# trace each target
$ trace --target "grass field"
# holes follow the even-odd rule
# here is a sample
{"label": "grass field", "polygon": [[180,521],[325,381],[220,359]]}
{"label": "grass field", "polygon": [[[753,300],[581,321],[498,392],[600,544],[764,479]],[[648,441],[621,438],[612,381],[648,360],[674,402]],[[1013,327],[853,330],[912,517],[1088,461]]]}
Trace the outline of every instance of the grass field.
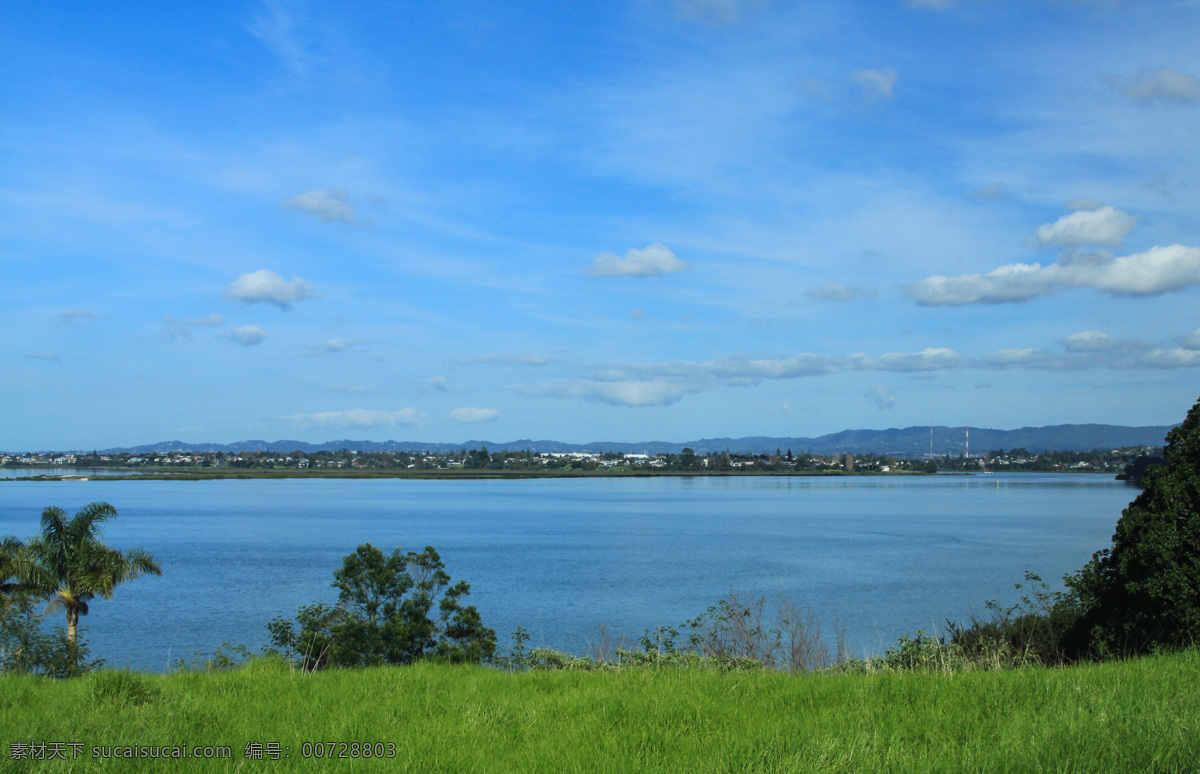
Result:
{"label": "grass field", "polygon": [[[282,663],[259,660],[227,672],[184,672],[160,675],[105,671],[63,682],[13,675],[0,675],[0,771],[419,771],[792,772],[829,771],[1200,772],[1200,650],[1121,662],[969,673],[800,674],[641,668],[602,672],[536,671],[511,673],[487,668],[434,665],[301,674]],[[229,758],[115,759],[119,747],[158,746],[229,747]],[[58,750],[66,759],[33,758]]]}

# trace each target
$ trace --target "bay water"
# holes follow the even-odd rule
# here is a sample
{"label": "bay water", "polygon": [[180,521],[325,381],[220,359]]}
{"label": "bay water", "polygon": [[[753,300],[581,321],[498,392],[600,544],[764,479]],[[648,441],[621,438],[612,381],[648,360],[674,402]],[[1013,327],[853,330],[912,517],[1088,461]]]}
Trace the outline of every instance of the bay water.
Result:
{"label": "bay water", "polygon": [[368,541],[387,551],[437,548],[452,577],[471,583],[470,599],[506,648],[517,625],[531,633],[531,643],[586,655],[598,640],[598,625],[633,644],[646,630],[691,620],[732,590],[773,599],[780,593],[813,610],[831,637],[835,620],[843,626],[853,655],[881,654],[904,633],[939,630],[946,622],[984,614],[987,599],[1012,605],[1026,569],[1039,573],[1054,586],[1110,542],[1116,520],[1138,490],[1105,476],[1021,473],[967,476],[606,478],[527,480],[298,479],[189,481],[0,481],[0,535],[33,537],[43,508],[54,504],[71,514],[94,500],[110,502],[120,514],[106,529],[104,541],[118,549],[141,546],[160,560],[164,575],[127,582],[110,600],[95,599],[83,624],[90,651],[111,666],[160,671],[228,642],[259,648],[267,642],[265,622],[314,601],[333,602],[332,573],[355,547]]}

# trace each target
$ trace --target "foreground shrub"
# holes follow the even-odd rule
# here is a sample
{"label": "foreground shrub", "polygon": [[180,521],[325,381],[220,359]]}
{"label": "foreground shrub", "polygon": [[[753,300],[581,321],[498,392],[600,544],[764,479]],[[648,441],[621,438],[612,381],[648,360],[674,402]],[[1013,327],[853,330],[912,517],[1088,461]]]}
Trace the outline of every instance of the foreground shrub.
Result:
{"label": "foreground shrub", "polygon": [[[1066,638],[1079,619],[1080,611],[1077,597],[1071,592],[1052,592],[1037,574],[1025,572],[1026,582],[1033,584],[1022,596],[1018,604],[1005,608],[995,601],[986,602],[986,607],[993,612],[990,618],[972,618],[970,626],[947,622],[949,641],[959,649],[963,657],[978,664],[990,663],[997,667],[1016,667],[1061,664],[1069,660]],[[1021,583],[1013,585],[1018,591],[1026,588]]]}
{"label": "foreground shrub", "polygon": [[389,557],[368,542],[343,559],[343,566],[334,572],[333,586],[340,590],[338,605],[316,603],[299,608],[296,622],[280,617],[268,624],[271,642],[286,657],[307,671],[329,667],[360,667],[387,664],[408,664],[424,658],[434,658],[454,663],[476,663],[489,659],[495,651],[495,632],[484,626],[476,607],[462,604],[471,587],[464,580],[453,584],[435,548],[427,547],[422,553],[394,551]]}
{"label": "foreground shrub", "polygon": [[1143,479],[1145,490],[1124,510],[1113,535],[1111,547],[1098,553],[1069,583],[1079,597],[1084,612],[1070,636],[1076,650],[1099,655],[1137,653],[1160,647],[1184,647],[1200,642],[1200,446],[1200,401],[1196,402],[1181,424],[1168,434],[1164,465],[1150,466]]}
{"label": "foreground shrub", "polygon": [[103,662],[89,659],[87,645],[80,640],[70,641],[63,631],[46,632],[41,615],[35,610],[36,600],[25,595],[15,594],[0,601],[0,672],[41,675],[56,678],[71,677],[98,668]]}

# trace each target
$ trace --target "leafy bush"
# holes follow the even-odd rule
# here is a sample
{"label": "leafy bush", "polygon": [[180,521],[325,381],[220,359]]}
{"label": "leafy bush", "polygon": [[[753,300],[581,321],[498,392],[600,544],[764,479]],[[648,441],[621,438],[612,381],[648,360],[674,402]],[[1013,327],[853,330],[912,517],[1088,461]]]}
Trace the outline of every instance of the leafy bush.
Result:
{"label": "leafy bush", "polygon": [[49,633],[44,629],[42,616],[35,611],[36,601],[28,595],[16,594],[0,599],[0,672],[10,672],[41,675],[56,678],[72,677],[99,667],[103,661],[89,659],[87,646],[81,641],[70,641],[62,630]]}
{"label": "leafy bush", "polygon": [[1143,480],[1145,489],[1123,512],[1109,548],[1096,553],[1093,558],[1069,583],[1081,601],[1083,613],[1070,635],[1074,649],[1096,655],[1139,653],[1161,647],[1182,647],[1200,642],[1200,445],[1200,401],[1196,402],[1182,423],[1168,434],[1164,465],[1150,466]]}
{"label": "leafy bush", "polygon": [[[947,621],[950,642],[959,648],[965,658],[978,663],[991,662],[998,666],[1057,665],[1069,660],[1065,639],[1080,616],[1078,598],[1072,592],[1052,592],[1037,574],[1026,572],[1025,580],[1034,585],[1023,594],[1019,603],[1005,609],[996,601],[988,601],[985,606],[994,612],[990,619],[973,618],[970,627]],[[1019,591],[1026,587],[1019,583],[1013,586]]]}
{"label": "leafy bush", "polygon": [[299,608],[296,622],[280,617],[267,624],[272,644],[306,671],[333,666],[358,667],[385,664],[406,664],[428,657],[455,663],[476,663],[489,659],[495,651],[495,632],[484,626],[476,607],[462,604],[471,587],[464,580],[453,584],[435,548],[427,547],[422,553],[394,551],[389,557],[368,542],[343,559],[343,567],[335,571],[332,585],[340,590],[338,605],[316,603]]}

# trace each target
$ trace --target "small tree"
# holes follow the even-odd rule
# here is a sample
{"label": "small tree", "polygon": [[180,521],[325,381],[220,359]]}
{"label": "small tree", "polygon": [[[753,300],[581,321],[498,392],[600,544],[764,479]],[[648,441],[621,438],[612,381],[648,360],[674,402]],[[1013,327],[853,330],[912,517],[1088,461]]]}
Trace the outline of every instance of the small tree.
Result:
{"label": "small tree", "polygon": [[496,647],[495,631],[484,626],[476,607],[462,604],[471,587],[464,580],[453,584],[435,548],[427,547],[423,552],[402,554],[398,547],[388,556],[368,542],[343,559],[343,566],[334,572],[333,586],[340,591],[337,606],[316,603],[298,609],[296,624],[282,616],[267,624],[273,644],[298,660],[303,668],[310,670],[332,666],[357,667],[384,664],[406,664],[429,656],[452,662],[476,663],[491,657]]}
{"label": "small tree", "polygon": [[1091,561],[1068,583],[1079,596],[1084,613],[1074,634],[1075,646],[1105,653],[1137,653],[1156,646],[1179,646],[1200,643],[1200,401],[1196,402],[1181,424],[1167,435],[1166,464],[1150,467],[1143,481],[1145,489],[1122,513],[1110,548],[1096,553]]}
{"label": "small tree", "polygon": [[57,507],[46,508],[41,515],[41,533],[15,554],[15,568],[24,588],[50,601],[45,611],[64,610],[66,617],[66,639],[73,649],[77,644],[79,617],[89,613],[88,603],[97,595],[107,599],[112,597],[116,586],[147,573],[161,576],[161,568],[151,554],[137,547],[123,552],[111,548],[100,541],[104,524],[117,516],[116,508],[105,502],[94,502],[81,509],[70,519]]}

